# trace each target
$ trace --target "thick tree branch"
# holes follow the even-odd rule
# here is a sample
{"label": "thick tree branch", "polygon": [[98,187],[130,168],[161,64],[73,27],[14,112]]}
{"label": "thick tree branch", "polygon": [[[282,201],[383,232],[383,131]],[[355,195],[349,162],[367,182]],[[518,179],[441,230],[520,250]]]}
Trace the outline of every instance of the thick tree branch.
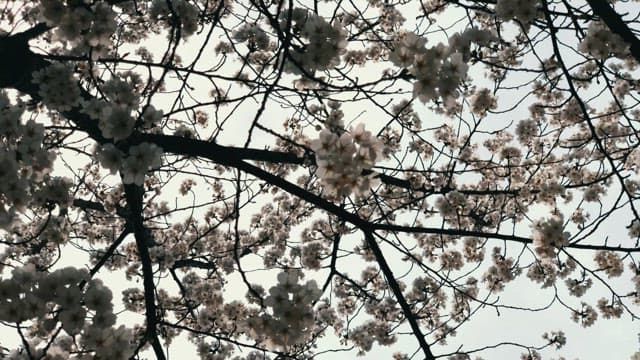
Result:
{"label": "thick tree branch", "polygon": [[[380,230],[410,233],[425,233],[455,236],[466,236],[514,241],[525,244],[532,244],[532,239],[513,235],[456,229],[418,227],[380,224],[371,223],[323,198],[308,191],[284,179],[247,162],[236,156],[236,152],[219,151],[220,145],[213,146],[209,143],[181,138],[176,138],[176,142],[166,142],[169,152],[180,152],[184,154],[206,158],[221,165],[233,167],[250,174],[270,184],[278,187],[312,204],[318,208],[326,211],[359,228],[370,228],[374,230]],[[572,248],[595,250],[605,250],[629,252],[640,252],[640,248],[629,248],[576,244],[568,246]],[[181,144],[182,141],[189,141],[190,147],[185,144]]]}
{"label": "thick tree branch", "polygon": [[605,24],[609,27],[611,31],[621,36],[624,41],[629,44],[632,56],[640,63],[640,39],[637,38],[621,17],[606,0],[587,0],[587,2],[593,10],[595,14],[599,16]]}
{"label": "thick tree branch", "polygon": [[385,277],[392,291],[402,310],[405,317],[409,323],[414,335],[418,342],[425,356],[425,360],[435,360],[435,357],[431,351],[429,344],[426,342],[425,337],[421,330],[416,317],[413,313],[391,269],[386,260],[382,251],[378,245],[373,235],[373,229],[369,228],[361,228],[365,235],[366,243],[373,253],[379,266]]}
{"label": "thick tree branch", "polygon": [[136,185],[125,185],[125,192],[129,213],[128,215],[130,223],[132,224],[136,242],[136,246],[141,262],[143,274],[143,282],[146,313],[146,338],[151,344],[157,359],[160,360],[165,360],[166,358],[158,337],[157,328],[159,321],[158,312],[155,301],[155,289],[153,269],[148,247],[152,241],[149,231],[144,227],[142,215],[143,209],[142,205],[144,192],[142,188]]}

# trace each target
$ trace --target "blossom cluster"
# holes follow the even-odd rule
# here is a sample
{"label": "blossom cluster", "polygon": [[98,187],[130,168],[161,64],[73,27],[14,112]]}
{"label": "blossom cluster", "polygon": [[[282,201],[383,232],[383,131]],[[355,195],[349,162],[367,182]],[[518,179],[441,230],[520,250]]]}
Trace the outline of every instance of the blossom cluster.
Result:
{"label": "blossom cluster", "polygon": [[565,262],[560,261],[557,257],[553,260],[545,258],[542,261],[537,259],[528,266],[528,270],[526,276],[534,282],[541,284],[541,288],[547,288],[555,285],[559,279],[565,279],[565,284],[569,292],[572,296],[581,297],[588,290],[592,283],[588,277],[583,276],[580,280],[567,277],[576,269],[576,264],[573,260],[569,259]]}
{"label": "blossom cluster", "polygon": [[518,139],[522,144],[526,145],[530,143],[538,133],[538,125],[534,119],[526,119],[519,121],[516,127],[516,135]]}
{"label": "blossom cluster", "polygon": [[[120,77],[115,77],[105,82],[101,87],[101,92],[104,96],[103,100],[93,99],[89,101],[84,101],[82,105],[82,111],[94,119],[98,121],[98,126],[105,138],[112,139],[118,141],[129,137],[132,133],[136,124],[136,118],[132,115],[138,107],[140,103],[140,97],[134,88],[134,85],[138,80],[136,76],[129,73],[121,76],[132,76],[131,80],[126,80]],[[156,125],[161,118],[163,114],[161,110],[156,110],[153,105],[148,105],[143,107],[140,117],[142,124],[145,128],[150,128]]]}
{"label": "blossom cluster", "polygon": [[196,32],[198,26],[199,14],[197,7],[185,0],[154,0],[151,5],[150,12],[150,19],[155,20],[159,19],[166,21],[170,24],[179,24],[182,35],[187,37]]}
{"label": "blossom cluster", "polygon": [[37,190],[32,192],[33,200],[35,204],[39,204],[45,206],[57,205],[61,208],[68,208],[72,203],[73,199],[70,192],[72,185],[71,179],[63,177],[47,177]]}
{"label": "blossom cluster", "polygon": [[568,245],[570,233],[564,231],[563,220],[562,216],[555,216],[549,219],[536,221],[533,225],[533,243],[536,252],[542,259],[549,259],[553,258],[555,254],[555,250],[564,246]]}
{"label": "blossom cluster", "polygon": [[143,142],[137,145],[131,146],[128,151],[128,155],[126,155],[112,143],[108,143],[96,148],[96,156],[101,165],[109,170],[113,174],[120,170],[125,184],[132,184],[143,185],[145,176],[149,169],[158,168],[161,164],[162,149],[155,144]]}
{"label": "blossom cluster", "polygon": [[256,24],[251,23],[247,23],[242,25],[239,29],[233,32],[232,36],[235,41],[239,43],[247,42],[249,49],[256,50],[267,50],[269,46],[269,39],[265,31]]}
{"label": "blossom cluster", "polygon": [[[453,101],[459,94],[457,88],[467,75],[469,54],[471,43],[486,44],[492,41],[493,37],[490,32],[474,29],[470,29],[451,37],[448,46],[441,43],[431,48],[426,48],[427,39],[411,32],[400,34],[395,48],[390,55],[391,62],[395,65],[409,70],[416,80],[413,84],[413,95],[424,102],[441,98],[450,106]],[[487,103],[487,107],[492,106]]]}
{"label": "blossom cluster", "polygon": [[51,108],[61,112],[70,110],[74,107],[80,104],[80,89],[74,77],[71,69],[68,65],[61,63],[54,63],[31,74],[34,82],[39,87],[38,94],[41,98],[43,103]]}
{"label": "blossom cluster", "polygon": [[269,289],[269,294],[264,301],[264,305],[271,308],[271,314],[265,313],[262,317],[248,319],[247,325],[251,331],[266,336],[275,346],[289,346],[306,341],[314,324],[313,303],[320,297],[321,292],[314,280],[307,281],[304,285],[299,283],[302,273],[294,270],[289,270],[277,274],[278,283]]}
{"label": "blossom cluster", "polygon": [[458,191],[451,191],[444,196],[437,199],[435,205],[440,214],[444,217],[448,218],[455,217],[457,214],[458,210],[466,205],[466,199],[464,195]]}
{"label": "blossom cluster", "polygon": [[580,323],[583,327],[589,327],[593,325],[597,319],[598,315],[594,308],[586,303],[582,301],[580,311],[574,310],[572,314],[572,320],[576,322],[576,323]]}
{"label": "blossom cluster", "polygon": [[31,119],[22,124],[21,118],[25,107],[21,104],[13,105],[5,92],[0,92],[0,162],[1,166],[0,171],[0,228],[8,228],[16,218],[16,212],[21,212],[28,208],[57,205],[66,208],[70,203],[69,191],[70,183],[67,179],[48,176],[56,155],[42,146],[45,138],[45,127]]}
{"label": "blossom cluster", "polygon": [[[340,62],[340,58],[346,51],[347,43],[346,38],[347,34],[340,23],[330,24],[320,16],[301,8],[293,8],[291,18],[292,22],[291,26],[294,32],[302,43],[302,46],[294,46],[289,53],[290,59],[287,59],[285,66],[285,71],[296,74],[314,74],[315,71],[323,71],[336,67]],[[286,30],[288,19],[283,15],[281,27]]]}
{"label": "blossom cluster", "polygon": [[495,8],[496,16],[504,21],[515,20],[525,25],[534,21],[537,15],[539,1],[535,0],[497,0]]}
{"label": "blossom cluster", "polygon": [[640,238],[640,220],[638,219],[634,219],[631,223],[629,227],[629,232],[628,230],[629,235],[632,239],[636,239]]}
{"label": "blossom cluster", "polygon": [[595,254],[594,259],[599,268],[605,272],[609,277],[616,277],[620,276],[624,272],[624,268],[622,260],[619,255],[613,252],[609,251],[599,251]]}
{"label": "blossom cluster", "polygon": [[311,148],[315,153],[318,168],[317,173],[330,196],[347,196],[352,193],[362,194],[375,184],[372,175],[366,176],[362,174],[364,170],[371,170],[377,161],[383,157],[383,143],[364,128],[364,124],[360,124],[348,131],[340,131],[335,128],[327,127],[320,132],[318,139],[312,141]]}
{"label": "blossom cluster", "polygon": [[503,291],[506,283],[516,279],[517,271],[514,267],[514,258],[505,258],[503,254],[501,254],[501,249],[496,246],[493,250],[492,259],[494,264],[490,266],[483,276],[482,280],[486,283],[487,290],[488,289],[495,292]]}
{"label": "blossom cluster", "polygon": [[99,127],[102,133],[105,138],[114,139],[114,141],[122,140],[130,135],[133,131],[135,120],[131,115],[131,110],[126,107],[116,105],[114,106],[106,106],[103,108],[102,115],[99,121]]}
{"label": "blossom cluster", "polygon": [[62,41],[67,41],[77,49],[85,50],[91,48],[94,55],[105,55],[111,44],[111,37],[116,30],[117,24],[115,20],[116,14],[113,10],[108,2],[95,2],[91,4],[76,1],[46,0],[40,0],[40,16],[48,25],[56,27],[56,34]]}
{"label": "blossom cluster", "polygon": [[350,340],[360,349],[358,355],[362,356],[367,352],[371,350],[375,342],[384,346],[388,346],[395,343],[397,340],[396,336],[392,334],[392,328],[388,322],[378,321],[368,321],[364,324],[356,327],[350,331]]}
{"label": "blossom cluster", "polygon": [[580,280],[569,278],[564,282],[571,295],[577,297],[582,297],[593,284],[593,281],[589,278],[587,278]]}
{"label": "blossom cluster", "polygon": [[565,334],[563,331],[559,330],[560,331],[553,331],[549,334],[550,333],[545,332],[542,337],[550,343],[548,344],[554,344],[555,348],[559,349],[566,345],[567,339]]}
{"label": "blossom cluster", "polygon": [[482,88],[476,92],[472,100],[472,111],[476,114],[481,116],[485,116],[488,111],[493,110],[497,107],[497,103],[496,98],[492,95],[491,90],[486,88]]}
{"label": "blossom cluster", "polygon": [[620,57],[627,52],[629,45],[623,40],[621,36],[610,31],[608,27],[601,22],[591,22],[589,26],[585,38],[580,42],[578,50],[591,55],[599,59],[605,59],[612,55],[618,57]]}
{"label": "blossom cluster", "polygon": [[[13,269],[11,278],[0,281],[0,320],[12,323],[18,323],[34,319],[40,331],[47,333],[55,330],[57,324],[61,323],[62,329],[71,336],[81,335],[80,345],[83,351],[95,351],[101,358],[118,359],[127,359],[134,351],[135,345],[131,343],[132,334],[130,330],[123,327],[113,329],[116,319],[111,301],[113,293],[98,280],[90,279],[87,270],[68,267],[49,273],[38,271],[32,263],[20,268]],[[71,351],[72,344],[67,344],[66,349],[59,345],[50,348],[34,349],[34,353],[47,351],[47,356],[61,356],[66,359]],[[8,357],[14,359],[23,358],[17,349]],[[91,314],[91,322],[86,321]]]}
{"label": "blossom cluster", "polygon": [[605,298],[600,298],[597,303],[598,309],[605,319],[620,318],[623,312],[623,307],[619,299],[613,300],[615,301],[610,301]]}
{"label": "blossom cluster", "polygon": [[628,154],[626,161],[626,164],[625,164],[628,169],[632,169],[634,170],[636,174],[640,174],[640,146],[636,145]]}

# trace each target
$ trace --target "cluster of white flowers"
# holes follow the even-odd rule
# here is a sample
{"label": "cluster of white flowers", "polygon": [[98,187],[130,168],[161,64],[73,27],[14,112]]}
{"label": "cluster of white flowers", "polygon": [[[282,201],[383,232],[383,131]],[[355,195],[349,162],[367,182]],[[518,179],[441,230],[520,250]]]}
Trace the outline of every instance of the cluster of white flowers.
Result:
{"label": "cluster of white flowers", "polygon": [[[102,359],[125,360],[130,359],[136,348],[134,333],[131,329],[122,325],[117,328],[111,327],[102,329],[94,326],[86,328],[83,333],[82,342],[85,348],[91,349],[95,349],[95,353]],[[95,359],[96,357],[86,354],[78,360],[84,360]]]}
{"label": "cluster of white flowers", "polygon": [[640,220],[636,219],[634,219],[631,224],[629,228],[629,236],[634,239],[636,239],[640,238]]}
{"label": "cluster of white flowers", "polygon": [[[101,92],[106,98],[102,100],[94,99],[83,102],[83,112],[98,121],[98,125],[104,137],[117,141],[127,138],[133,131],[137,119],[131,114],[138,108],[141,99],[134,89],[130,81],[127,81],[118,77],[114,77],[104,83],[101,87]],[[150,127],[162,116],[162,112],[149,105],[144,110],[141,116],[145,126]]]}
{"label": "cluster of white flowers", "polygon": [[42,219],[38,223],[39,233],[38,238],[43,244],[50,243],[58,245],[62,245],[68,240],[72,230],[68,218],[64,216],[52,216]]}
{"label": "cluster of white flowers", "polygon": [[478,238],[471,237],[465,238],[464,242],[463,253],[466,260],[472,262],[480,262],[484,260],[485,256],[485,249],[483,243]]}
{"label": "cluster of white flowers", "polygon": [[158,125],[161,120],[163,116],[163,111],[157,109],[152,105],[147,105],[142,114],[142,120],[144,128],[151,128]]}
{"label": "cluster of white flowers", "polygon": [[[101,93],[106,98],[102,99],[93,99],[82,102],[82,111],[93,119],[98,120],[98,126],[105,138],[112,139],[118,141],[129,137],[132,133],[136,124],[136,117],[132,115],[137,110],[140,105],[140,97],[134,86],[138,81],[137,77],[129,73],[124,73],[105,82],[100,88]],[[163,114],[162,110],[158,110],[152,105],[146,105],[140,112],[141,125],[145,128],[151,128],[157,125],[162,118]],[[129,80],[124,79],[131,76]]]}
{"label": "cluster of white flowers", "polygon": [[362,325],[355,327],[349,331],[349,340],[353,342],[360,350],[357,354],[360,356],[365,355],[365,353],[371,350],[375,342],[383,346],[388,346],[395,343],[397,340],[396,336],[392,334],[392,329],[390,323],[381,321],[375,321],[371,320],[366,322]]}
{"label": "cluster of white flowers", "polygon": [[[564,186],[557,182],[557,179],[549,178],[551,179],[543,179],[538,190],[537,197],[541,202],[546,203],[551,205],[555,205],[557,196],[562,196],[566,194],[566,190]],[[527,193],[528,189],[524,189],[523,196]]]}
{"label": "cluster of white flowers", "polygon": [[117,173],[121,168],[124,157],[124,153],[117,148],[113,143],[108,143],[96,148],[95,155],[98,160],[102,166],[110,170],[111,174]]}
{"label": "cluster of white flowers", "polygon": [[25,109],[24,106],[14,106],[10,101],[5,91],[0,91],[0,137],[13,138],[18,137],[21,133],[21,122],[20,120]]}
{"label": "cluster of white flowers", "polygon": [[601,22],[591,22],[588,28],[586,36],[580,43],[578,49],[583,52],[591,55],[599,59],[605,59],[612,55],[617,57],[621,57],[628,52],[628,44],[617,34],[611,32],[607,26]]}
{"label": "cluster of white flowers", "polygon": [[564,282],[569,292],[572,296],[581,297],[585,294],[588,289],[592,287],[593,281],[589,278],[585,278],[580,280],[569,278]]}
{"label": "cluster of white flowers", "polygon": [[[289,55],[292,61],[287,61],[285,65],[285,70],[290,73],[299,74],[307,73],[312,74],[316,71],[323,71],[334,68],[341,62],[340,58],[346,51],[347,43],[346,38],[347,34],[341,23],[330,24],[321,17],[303,8],[296,8],[292,10],[291,20],[292,20],[291,28],[297,36],[299,40],[303,42],[301,46],[295,46],[291,48]],[[284,14],[281,20],[281,28],[286,30],[288,20]]]}
{"label": "cluster of white flowers", "polygon": [[531,349],[532,350],[528,350],[525,352],[521,353],[519,360],[542,360],[542,357],[538,351]]}
{"label": "cluster of white flowers", "polygon": [[127,138],[133,131],[135,123],[135,119],[131,114],[131,110],[127,107],[116,105],[104,107],[98,125],[104,137],[116,141]]}
{"label": "cluster of white flowers", "polygon": [[535,0],[497,0],[495,8],[496,16],[504,21],[515,20],[520,22],[525,25],[534,21],[537,15],[538,9],[539,1]]}
{"label": "cluster of white flowers", "polygon": [[483,274],[482,281],[486,283],[486,288],[494,292],[498,292],[503,291],[506,283],[514,280],[519,270],[514,267],[514,262],[513,258],[505,258],[501,252],[501,248],[495,247],[493,250],[492,259],[494,264]]}
{"label": "cluster of white flowers", "polygon": [[597,319],[598,316],[597,313],[593,307],[582,301],[581,306],[581,310],[579,311],[574,310],[572,314],[572,320],[576,322],[576,323],[580,323],[584,328],[589,327],[593,325]]}
{"label": "cluster of white flowers", "polygon": [[67,111],[80,104],[80,89],[70,67],[62,63],[54,63],[44,68],[36,71],[32,75],[34,83],[39,86],[38,95],[42,98],[42,102],[49,107],[58,111]]}
{"label": "cluster of white flowers", "polygon": [[605,298],[599,299],[597,304],[598,308],[604,319],[620,318],[623,312],[623,307],[619,299],[613,301],[609,301],[609,300]]}
{"label": "cluster of white flowers", "polygon": [[624,272],[624,268],[622,260],[619,255],[611,251],[599,251],[595,254],[594,259],[599,268],[599,270],[603,270],[609,277],[616,277],[620,276]]}
{"label": "cluster of white flowers", "polygon": [[178,20],[181,27],[181,32],[183,36],[187,37],[196,32],[198,26],[199,12],[197,7],[185,0],[153,0],[150,11],[150,16],[152,21],[163,20],[170,24],[176,23],[175,20]]}
{"label": "cluster of white flowers", "polygon": [[625,163],[626,168],[631,169],[635,171],[635,173],[640,175],[640,144],[634,146],[632,150],[629,152],[627,157]]}
{"label": "cluster of white flowers", "polygon": [[247,42],[249,49],[254,50],[267,50],[269,46],[269,39],[265,31],[256,24],[250,23],[244,23],[239,29],[234,31],[232,35],[232,38],[239,43]]}
{"label": "cluster of white flowers", "polygon": [[475,44],[479,46],[488,46],[490,43],[498,41],[498,37],[490,30],[475,28],[468,28],[461,32],[455,33],[450,36],[448,40],[449,50],[449,54],[456,52],[461,53],[466,62],[471,57],[471,45]]}
{"label": "cluster of white flowers", "polygon": [[68,192],[70,183],[66,180],[49,176],[55,155],[42,146],[45,136],[45,127],[31,119],[22,124],[21,119],[24,109],[23,104],[13,105],[5,92],[0,92],[0,165],[0,228],[8,228],[16,219],[16,212],[22,211],[27,208],[56,205],[67,207],[70,201]]}
{"label": "cluster of white flowers", "polygon": [[528,278],[538,283],[542,283],[541,288],[546,288],[554,285],[556,281],[557,276],[555,265],[549,262],[536,262],[530,266],[527,275]]}
{"label": "cluster of white flowers", "polygon": [[376,162],[383,157],[383,143],[369,132],[365,130],[364,124],[360,124],[348,132],[340,131],[334,128],[327,127],[320,132],[318,139],[312,141],[311,147],[315,154],[318,168],[317,173],[330,196],[347,196],[352,193],[363,194],[376,184],[372,175],[366,176],[362,174],[363,170],[371,170]]}
{"label": "cluster of white flowers", "polygon": [[[117,360],[124,360],[129,359],[135,350],[135,344],[130,343],[133,336],[133,331],[125,326],[121,326],[117,328],[107,328],[103,330],[95,328],[89,328],[82,338],[82,344],[87,349],[95,349],[95,353],[87,350],[81,350],[82,354],[78,354],[72,359],[79,360],[112,359]],[[35,359],[58,360],[67,360],[72,358],[70,354],[79,352],[73,338],[68,336],[58,336],[52,344],[39,339],[27,340],[29,351],[27,351],[23,348],[14,350],[7,355],[2,359],[13,360],[30,360]]]}
{"label": "cluster of white flowers", "polygon": [[464,266],[464,262],[462,254],[458,251],[454,250],[448,250],[440,254],[440,259],[441,265],[443,270],[447,271],[456,270],[460,270]]}
{"label": "cluster of white flowers", "polygon": [[28,341],[29,351],[22,349],[18,349],[14,350],[5,356],[3,359],[12,360],[27,360],[36,359],[59,360],[68,360],[71,354],[60,346],[56,345],[37,347],[41,343],[38,338],[37,340]]}
{"label": "cluster of white flowers", "polygon": [[426,50],[425,46],[427,42],[426,38],[419,36],[412,32],[410,32],[401,35],[399,43],[390,55],[390,59],[394,65],[405,68],[409,68],[414,64],[415,58],[418,54],[424,54]]}
{"label": "cluster of white flowers", "polygon": [[458,209],[463,208],[466,203],[466,199],[464,195],[458,191],[451,191],[444,196],[437,199],[435,205],[440,214],[444,217],[448,218],[455,217],[457,214]]}
{"label": "cluster of white flowers", "polygon": [[634,283],[635,296],[633,299],[634,304],[639,305],[640,305],[640,267],[636,266],[635,264],[631,263],[629,267],[634,275],[633,274],[632,281],[633,285]]}
{"label": "cluster of white flowers", "polygon": [[586,189],[583,194],[583,197],[586,202],[598,202],[602,196],[606,195],[606,189],[602,186],[599,184],[593,184]]}
{"label": "cluster of white flowers", "polygon": [[[21,210],[25,207],[29,184],[28,180],[19,175],[19,163],[16,157],[15,151],[5,150],[0,153],[0,162],[2,166],[0,169],[0,206],[0,211],[5,217],[16,210]],[[10,206],[9,210],[5,209],[5,205]],[[3,225],[6,222],[2,221]]]}
{"label": "cluster of white flowers", "polygon": [[545,220],[538,220],[532,225],[533,231],[533,243],[536,253],[543,259],[552,259],[555,254],[555,250],[567,245],[571,233],[564,231],[563,220],[562,216],[555,216]]}
{"label": "cluster of white flowers", "polygon": [[[460,353],[448,357],[447,360],[472,360],[472,359],[468,354],[464,354]],[[406,360],[401,358],[400,360]]]}
{"label": "cluster of white flowers", "polygon": [[476,92],[472,99],[472,111],[476,114],[480,116],[485,116],[489,110],[494,110],[497,106],[497,102],[490,89],[486,88],[482,88]]}
{"label": "cluster of white flowers", "polygon": [[52,178],[48,178],[44,183],[37,191],[33,193],[33,199],[36,204],[43,205],[57,205],[63,208],[67,208],[72,204],[73,198],[71,195],[70,190],[73,184],[71,179],[63,177],[54,177]]}
{"label": "cluster of white flowers", "polygon": [[303,247],[301,253],[301,261],[304,266],[309,269],[319,270],[322,264],[321,261],[326,250],[322,243],[318,242],[311,242]]}
{"label": "cluster of white flowers", "polygon": [[[111,328],[117,320],[113,312],[112,293],[100,280],[90,279],[88,271],[69,267],[57,270],[51,273],[37,271],[32,263],[20,268],[13,269],[11,278],[0,281],[0,320],[12,323],[17,323],[34,319],[40,331],[47,332],[55,331],[56,325],[61,322],[62,329],[71,336],[82,335],[83,351],[95,351],[101,358],[118,359],[127,359],[133,352],[135,348],[131,342],[132,338],[131,331],[122,327],[118,329]],[[54,346],[47,350],[47,358],[67,354],[72,350],[70,348],[64,349]],[[25,352],[14,351],[9,358],[22,359]],[[92,315],[90,324],[87,320],[88,315]],[[47,348],[38,350],[34,349],[34,354]],[[86,284],[84,292],[81,284]]]}
{"label": "cluster of white flowers", "polygon": [[133,109],[137,107],[140,101],[139,95],[134,87],[140,80],[138,76],[129,72],[125,72],[111,78],[101,85],[100,89],[102,93],[109,102],[116,105]]}
{"label": "cluster of white flowers", "polygon": [[162,149],[154,144],[144,142],[129,148],[127,156],[112,143],[108,143],[96,148],[96,156],[101,165],[110,170],[111,174],[115,174],[117,171],[121,171],[124,183],[129,184],[134,183],[138,185],[143,185],[145,176],[148,170],[161,166],[162,161],[161,157],[163,153]]}
{"label": "cluster of white flowers", "polygon": [[85,2],[73,1],[49,0],[40,0],[40,16],[48,25],[55,26],[56,30],[56,34],[61,40],[70,42],[71,45],[82,50],[92,48],[93,56],[106,54],[111,44],[111,37],[116,30],[117,24],[115,19],[116,15],[108,2],[95,2],[91,4]]}
{"label": "cluster of white flowers", "polygon": [[549,333],[545,332],[542,337],[543,339],[548,341],[549,344],[554,344],[556,349],[560,349],[566,345],[567,340],[566,336],[564,332],[560,330],[556,331],[552,331],[549,335]]}
{"label": "cluster of white flowers", "polygon": [[425,102],[438,99],[440,96],[449,106],[459,95],[457,89],[460,83],[466,78],[468,67],[467,63],[471,43],[485,44],[493,40],[493,36],[488,32],[475,29],[470,29],[450,38],[449,47],[441,43],[434,47],[426,48],[426,39],[411,32],[400,34],[395,49],[390,55],[390,59],[393,64],[400,67],[407,68],[416,79],[413,85],[414,96]]}
{"label": "cluster of white flowers", "polygon": [[518,122],[518,124],[516,127],[516,135],[519,141],[523,144],[529,144],[538,133],[538,126],[537,122],[533,119],[526,119]]}
{"label": "cluster of white flowers", "polygon": [[299,283],[302,273],[296,270],[289,270],[277,274],[278,284],[269,289],[269,294],[264,301],[264,305],[271,308],[271,314],[265,314],[261,317],[248,319],[247,325],[250,331],[267,337],[271,343],[277,346],[288,346],[307,341],[314,324],[313,303],[320,297],[321,292],[314,280],[307,281],[304,285]]}

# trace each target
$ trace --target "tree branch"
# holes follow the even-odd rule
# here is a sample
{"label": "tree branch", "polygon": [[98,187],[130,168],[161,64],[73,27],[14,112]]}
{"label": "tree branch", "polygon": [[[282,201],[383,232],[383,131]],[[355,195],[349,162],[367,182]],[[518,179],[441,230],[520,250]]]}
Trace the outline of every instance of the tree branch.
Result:
{"label": "tree branch", "polygon": [[608,1],[602,0],[587,0],[587,2],[593,10],[594,14],[598,15],[609,28],[612,32],[621,36],[624,41],[630,45],[630,51],[633,57],[640,63],[640,39],[637,38],[630,29],[619,14],[615,11]]}
{"label": "tree branch", "polygon": [[383,273],[406,318],[409,323],[414,335],[425,355],[425,360],[436,360],[421,330],[416,317],[411,310],[394,275],[373,235],[373,229],[364,227],[360,229],[364,232],[366,243],[373,253],[379,266]]}
{"label": "tree branch", "polygon": [[135,236],[137,250],[141,260],[143,275],[143,282],[146,313],[146,338],[150,342],[158,360],[165,360],[166,358],[159,340],[157,332],[157,327],[159,323],[157,308],[155,302],[155,288],[152,264],[148,248],[152,240],[148,231],[144,226],[142,216],[143,188],[136,185],[125,185],[125,194],[129,212],[128,219],[132,225]]}

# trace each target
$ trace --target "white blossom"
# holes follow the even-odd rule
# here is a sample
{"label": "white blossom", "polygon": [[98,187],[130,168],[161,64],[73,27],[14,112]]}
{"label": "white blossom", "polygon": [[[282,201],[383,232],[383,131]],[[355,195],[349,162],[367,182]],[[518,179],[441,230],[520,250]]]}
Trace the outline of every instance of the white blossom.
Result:
{"label": "white blossom", "polygon": [[534,1],[528,0],[498,0],[495,7],[496,15],[501,19],[507,21],[512,20],[516,20],[526,25],[532,22],[537,17],[537,8],[539,5],[539,1],[535,0]]}
{"label": "white blossom", "polygon": [[70,68],[66,65],[62,63],[54,63],[46,67],[33,73],[33,81],[39,88],[38,94],[42,99],[45,104],[53,109],[60,111],[67,111],[80,104],[80,90]]}
{"label": "white blossom", "polygon": [[366,176],[361,173],[365,170],[371,170],[377,161],[383,158],[383,144],[366,129],[362,123],[348,131],[339,135],[327,127],[320,132],[318,139],[312,141],[311,148],[316,154],[317,173],[329,195],[346,196],[352,193],[359,194],[365,193],[370,187],[374,186],[371,175]]}
{"label": "white blossom", "polygon": [[599,59],[607,59],[610,55],[622,57],[627,53],[629,45],[617,34],[611,32],[607,26],[601,22],[593,21],[590,24],[585,37],[579,45],[579,50],[589,54]]}
{"label": "white blossom", "polygon": [[560,216],[556,216],[545,220],[539,220],[533,224],[533,243],[536,253],[544,259],[550,259],[554,256],[556,249],[562,248],[564,246],[568,245],[568,240],[570,236],[569,232],[564,231],[563,218]]}
{"label": "white blossom", "polygon": [[138,145],[130,147],[128,155],[124,160],[121,169],[124,183],[129,184],[133,183],[139,185],[143,185],[145,176],[149,169],[160,167],[161,163],[162,149],[154,144],[144,142]]}

